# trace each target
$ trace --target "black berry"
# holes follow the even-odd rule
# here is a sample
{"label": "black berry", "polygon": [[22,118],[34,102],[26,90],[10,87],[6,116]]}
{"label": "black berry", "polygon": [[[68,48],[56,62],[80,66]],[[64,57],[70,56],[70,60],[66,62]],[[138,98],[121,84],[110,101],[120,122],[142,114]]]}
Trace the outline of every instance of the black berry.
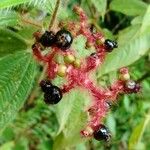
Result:
{"label": "black berry", "polygon": [[91,24],[90,26],[90,30],[92,33],[96,33],[96,29],[94,25],[95,24]]}
{"label": "black berry", "polygon": [[61,88],[59,88],[56,86],[52,86],[48,93],[44,93],[44,100],[46,104],[57,104],[62,98],[62,93],[60,89]]}
{"label": "black berry", "polygon": [[96,52],[93,52],[93,54],[92,52],[90,56],[95,59],[98,59],[98,56]]}
{"label": "black berry", "polygon": [[42,90],[42,91],[47,93],[51,90],[52,86],[52,83],[48,80],[43,80],[40,82],[40,86]]}
{"label": "black berry", "polygon": [[138,93],[140,90],[141,89],[141,85],[138,83],[137,82],[134,90],[134,93]]}
{"label": "black berry", "polygon": [[107,52],[111,52],[113,49],[118,47],[117,42],[107,39],[106,39],[104,43],[105,48]]}
{"label": "black berry", "polygon": [[55,34],[51,31],[45,31],[45,33],[43,34],[39,40],[39,41],[43,46],[48,47],[52,46],[54,44],[55,40]]}
{"label": "black berry", "polygon": [[104,140],[105,141],[109,141],[111,137],[110,131],[108,129],[105,125],[100,124],[98,128],[96,128],[98,129],[94,131],[93,135],[95,139],[99,141]]}
{"label": "black berry", "polygon": [[62,50],[66,50],[67,49],[71,46],[73,39],[73,38],[70,32],[64,29],[61,30],[56,33],[56,46],[62,49]]}
{"label": "black berry", "polygon": [[135,93],[139,92],[141,87],[139,83],[136,83],[136,82],[132,80],[129,80],[125,83],[124,90],[126,93]]}
{"label": "black berry", "polygon": [[32,49],[36,48],[36,44],[33,44],[32,47]]}
{"label": "black berry", "polygon": [[107,108],[111,108],[112,107],[112,103],[110,101],[106,101],[106,104]]}

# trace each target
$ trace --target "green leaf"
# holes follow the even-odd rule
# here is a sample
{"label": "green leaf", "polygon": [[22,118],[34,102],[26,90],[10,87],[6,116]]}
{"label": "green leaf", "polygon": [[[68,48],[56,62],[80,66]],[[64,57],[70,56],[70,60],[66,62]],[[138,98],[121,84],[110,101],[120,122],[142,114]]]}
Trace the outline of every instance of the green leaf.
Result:
{"label": "green leaf", "polygon": [[76,150],[87,150],[87,148],[85,143],[81,143],[81,144],[76,145]]}
{"label": "green leaf", "polygon": [[[59,103],[57,107],[56,105],[56,115],[58,119],[59,125],[60,125],[59,127],[58,134],[63,130],[70,114],[73,106],[73,104],[75,100],[75,96],[76,96],[74,92],[70,92],[73,94],[69,94],[65,96],[66,97],[62,99],[64,100],[60,102],[60,105]],[[67,105],[67,109],[63,109],[66,108]]]}
{"label": "green leaf", "polygon": [[130,111],[130,102],[129,97],[125,95],[123,99],[123,102],[125,110],[128,112]]}
{"label": "green leaf", "polygon": [[20,53],[15,53],[17,54],[7,56],[0,59],[0,71],[1,69],[0,76],[0,128],[1,130],[6,127],[8,123],[14,119],[17,113],[23,105],[28,96],[29,93],[32,87],[35,75],[35,71],[36,67],[35,63],[32,58],[32,55],[29,53],[22,52]]}
{"label": "green leaf", "polygon": [[106,28],[103,28],[103,30],[104,34],[107,39],[114,39],[114,37],[111,31]]}
{"label": "green leaf", "polygon": [[[56,110],[56,115],[58,119],[60,126],[59,132],[60,134],[56,137],[54,145],[54,149],[64,148],[65,147],[75,145],[78,143],[82,142],[81,136],[80,134],[80,130],[81,130],[86,126],[84,126],[87,119],[87,115],[85,111],[86,109],[86,107],[89,103],[89,99],[87,96],[87,94],[82,91],[76,90],[74,91],[73,91],[67,95],[65,97],[62,101],[63,102],[59,103],[55,110]],[[59,144],[58,146],[58,142],[59,140]]]}
{"label": "green leaf", "polygon": [[144,16],[144,19],[142,23],[131,26],[125,29],[119,33],[118,42],[119,48],[114,50],[112,53],[108,54],[105,61],[102,65],[99,72],[98,76],[100,77],[102,75],[118,69],[119,68],[130,65],[131,64],[138,60],[140,58],[147,53],[150,48],[150,41],[149,43],[150,37],[150,33],[149,35],[150,29],[150,25],[147,24],[145,20],[146,20],[146,17],[149,21],[149,12],[150,6],[149,6]]}
{"label": "green leaf", "polygon": [[16,140],[14,146],[12,147],[14,148],[10,150],[28,150],[28,146],[29,144],[28,139],[24,137],[20,137],[20,138]]}
{"label": "green leaf", "polygon": [[13,140],[15,136],[15,132],[14,131],[11,127],[7,127],[3,132],[1,137],[2,137],[1,141],[3,139],[5,141],[9,141]]}
{"label": "green leaf", "polygon": [[117,11],[130,16],[134,16],[139,15],[145,12],[147,7],[147,4],[143,2],[140,0],[113,0],[110,4],[110,9],[116,11]]}
{"label": "green leaf", "polygon": [[0,5],[0,9],[4,9],[5,8],[14,6],[25,3],[32,1],[30,0],[1,0]]}
{"label": "green leaf", "polygon": [[[29,131],[30,133],[28,134],[27,132],[27,135],[30,135],[31,132],[34,137],[36,136],[36,138],[40,139],[40,142],[38,147],[46,146],[46,144],[49,148],[50,150],[50,146],[49,146],[50,143],[52,148],[52,138],[52,137],[56,136],[56,134],[58,130],[58,122],[56,117],[52,109],[53,109],[53,106],[50,106],[50,107],[43,102],[43,97],[42,95],[41,99],[35,99],[36,103],[35,107],[31,108],[30,107],[26,108],[29,110],[25,111],[20,111],[16,118],[9,126],[13,131],[15,133],[24,133]],[[15,141],[15,147],[18,147],[20,145],[22,145],[25,140],[26,140],[30,141],[28,136],[27,136],[23,134],[22,137],[26,138],[24,139],[19,138],[19,140],[17,140],[17,144]],[[4,129],[2,136],[2,137],[0,140],[5,140],[4,137],[5,131]],[[21,150],[18,148],[14,148],[14,150]],[[46,143],[46,141],[44,140],[48,140]],[[39,148],[37,149],[41,149],[43,148]],[[8,128],[7,126],[6,130]],[[49,142],[49,144],[47,142],[50,141]],[[43,149],[45,150],[44,147]],[[18,146],[16,145],[18,144]],[[32,139],[32,136],[31,137]]]}
{"label": "green leaf", "polygon": [[108,0],[91,0],[91,1],[95,7],[102,17],[104,17],[106,11],[107,1]]}
{"label": "green leaf", "polygon": [[12,150],[13,146],[14,146],[14,142],[12,141],[8,142],[7,142],[1,146],[0,145],[0,150]]}
{"label": "green leaf", "polygon": [[85,37],[81,35],[82,36],[78,36],[78,37],[74,39],[73,46],[72,44],[73,49],[75,49],[77,53],[76,56],[77,54],[77,58],[83,58],[90,55],[92,50],[92,47],[91,49],[87,49],[85,48],[86,44],[86,38]]}
{"label": "green leaf", "polygon": [[127,44],[129,43],[127,42],[133,39],[134,39],[138,32],[141,26],[142,25],[137,24],[136,25],[130,26],[119,32],[118,41],[119,45],[118,43],[119,47],[124,46]]}
{"label": "green leaf", "polygon": [[121,46],[113,52],[107,56],[106,60],[105,61],[102,65],[99,72],[99,78],[102,75],[118,69],[119,68],[126,66],[127,66],[133,63],[140,58],[145,54],[147,53],[150,47],[150,41],[149,43],[150,36],[149,31],[150,33],[150,29],[144,32],[144,33],[139,36],[138,36],[134,39],[126,41],[124,45]]}
{"label": "green leaf", "polygon": [[149,7],[148,7],[143,19],[142,24],[141,31],[140,29],[141,33],[144,32],[144,30],[150,27],[150,4]]}
{"label": "green leaf", "polygon": [[106,123],[111,132],[114,138],[116,135],[116,121],[113,114],[109,113],[106,120]]}
{"label": "green leaf", "polygon": [[23,27],[20,31],[19,29],[18,33],[21,37],[27,41],[32,42],[30,41],[34,42],[33,34],[35,31],[36,33],[38,29],[30,26],[27,26]]}
{"label": "green leaf", "polygon": [[132,25],[142,24],[143,17],[144,15],[142,13],[142,15],[135,17],[131,22]]}
{"label": "green leaf", "polygon": [[47,140],[43,139],[43,141],[38,145],[38,149],[41,150],[52,150],[53,141],[51,140]]}
{"label": "green leaf", "polygon": [[134,129],[130,137],[129,141],[129,145],[127,146],[129,146],[129,150],[132,150],[137,148],[135,147],[139,144],[137,143],[140,143],[141,139],[143,134],[150,119],[149,118],[149,113],[147,117],[145,117],[145,119],[138,124]]}
{"label": "green leaf", "polygon": [[12,11],[7,11],[9,10],[3,11],[5,10],[1,11],[0,12],[0,26],[13,26],[17,24],[19,20],[19,17],[16,12]]}
{"label": "green leaf", "polygon": [[27,49],[27,45],[24,39],[19,35],[14,32],[13,32],[9,30],[0,28],[0,57],[8,54],[13,53],[17,51],[25,50]]}

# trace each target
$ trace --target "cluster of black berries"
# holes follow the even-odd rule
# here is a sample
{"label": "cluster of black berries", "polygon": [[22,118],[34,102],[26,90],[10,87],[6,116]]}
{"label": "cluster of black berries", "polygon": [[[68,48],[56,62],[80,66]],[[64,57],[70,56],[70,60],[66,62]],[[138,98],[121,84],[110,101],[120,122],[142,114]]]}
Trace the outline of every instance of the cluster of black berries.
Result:
{"label": "cluster of black berries", "polygon": [[62,98],[62,93],[59,87],[52,85],[52,83],[48,80],[42,80],[40,83],[41,88],[44,93],[44,100],[46,104],[57,104]]}
{"label": "cluster of black berries", "polygon": [[99,141],[103,140],[107,142],[110,140],[111,136],[110,132],[106,126],[102,124],[100,124],[94,132],[93,135],[95,139]]}
{"label": "cluster of black berries", "polygon": [[113,49],[118,47],[118,46],[116,41],[109,40],[111,39],[106,39],[104,43],[105,48],[107,52],[111,52]]}
{"label": "cluster of black berries", "polygon": [[73,38],[70,32],[64,29],[59,30],[56,34],[52,31],[45,31],[45,32],[41,37],[39,40],[39,44],[40,42],[43,46],[48,47],[52,46],[54,45],[62,50],[66,50],[67,49],[71,46],[73,39]]}

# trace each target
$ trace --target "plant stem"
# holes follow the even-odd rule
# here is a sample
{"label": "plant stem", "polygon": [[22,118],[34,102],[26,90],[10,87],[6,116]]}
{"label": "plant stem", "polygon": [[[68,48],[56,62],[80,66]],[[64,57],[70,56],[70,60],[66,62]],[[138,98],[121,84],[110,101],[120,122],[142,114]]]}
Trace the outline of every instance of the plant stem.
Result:
{"label": "plant stem", "polygon": [[58,10],[60,4],[60,0],[57,0],[56,3],[54,11],[51,18],[49,26],[49,30],[52,28],[55,22]]}
{"label": "plant stem", "polygon": [[113,29],[112,32],[115,33],[118,28],[125,22],[126,18],[125,16]]}
{"label": "plant stem", "polygon": [[39,28],[43,28],[41,27],[43,26],[30,20],[26,19],[22,16],[21,17],[21,21],[28,24],[35,26]]}
{"label": "plant stem", "polygon": [[96,30],[102,33],[103,33],[103,31],[100,26],[99,26],[95,20],[91,20],[91,23],[95,26]]}

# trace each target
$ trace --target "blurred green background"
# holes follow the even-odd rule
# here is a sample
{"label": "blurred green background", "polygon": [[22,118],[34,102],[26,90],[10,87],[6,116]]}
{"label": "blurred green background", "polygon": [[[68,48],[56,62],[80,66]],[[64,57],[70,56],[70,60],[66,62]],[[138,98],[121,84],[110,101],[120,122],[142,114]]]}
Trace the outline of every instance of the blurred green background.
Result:
{"label": "blurred green background", "polygon": [[[85,11],[89,18],[89,22],[94,25],[95,29],[103,33],[108,38],[117,40],[119,47],[115,51],[108,55],[104,64],[97,71],[94,77],[98,84],[105,86],[113,82],[117,77],[117,71],[120,67],[129,66],[132,79],[139,81],[143,88],[139,94],[125,95],[120,96],[117,103],[113,105],[111,110],[106,117],[105,122],[112,134],[112,139],[109,143],[99,142],[93,139],[87,139],[81,138],[79,132],[85,125],[87,116],[85,112],[89,97],[87,93],[76,90],[72,91],[67,95],[63,99],[57,106],[46,106],[42,100],[42,94],[37,87],[37,82],[43,68],[37,64],[32,56],[31,46],[34,40],[32,35],[35,31],[47,28],[50,19],[55,7],[56,0],[1,0],[0,3],[0,130],[0,150],[129,150],[149,150],[150,148],[150,95],[150,4],[150,0],[61,0],[61,4],[58,12],[57,19],[59,21],[77,20],[77,16],[72,11],[73,5],[80,5]],[[85,47],[85,38],[81,36],[74,40],[73,47],[78,50],[80,57],[84,57],[87,53]],[[58,77],[54,82],[59,85],[64,81]]]}

